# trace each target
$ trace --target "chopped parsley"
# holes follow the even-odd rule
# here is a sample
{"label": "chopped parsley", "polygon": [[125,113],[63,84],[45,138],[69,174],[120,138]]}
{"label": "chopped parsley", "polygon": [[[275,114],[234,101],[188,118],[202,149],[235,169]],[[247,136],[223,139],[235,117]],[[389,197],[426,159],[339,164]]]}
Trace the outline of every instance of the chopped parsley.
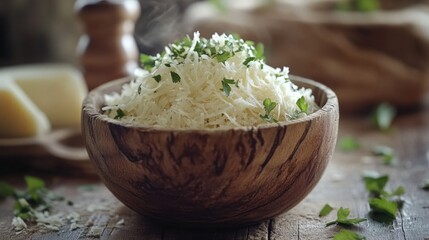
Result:
{"label": "chopped parsley", "polygon": [[377,145],[372,149],[372,153],[377,156],[380,156],[385,164],[387,165],[391,165],[396,159],[395,153],[393,149],[387,146],[381,145]]}
{"label": "chopped parsley", "polygon": [[265,110],[265,114],[264,115],[260,114],[260,117],[264,120],[268,122],[277,122],[277,121],[271,114],[271,113],[277,105],[277,103],[272,101],[270,98],[265,98],[263,102],[264,110]]}
{"label": "chopped parsley", "polygon": [[[254,51],[254,56],[249,57],[248,56],[242,64],[248,67],[249,67],[249,63],[252,61],[261,60],[265,60],[264,53],[264,46],[262,43],[258,43],[255,48]],[[253,46],[254,46],[254,43],[251,41],[246,41],[247,44]],[[260,66],[263,67],[263,65]]]}
{"label": "chopped parsley", "polygon": [[260,60],[264,60],[265,59],[264,52],[264,45],[262,43],[258,43],[256,46],[255,51],[255,55],[256,59]]}
{"label": "chopped parsley", "polygon": [[161,80],[161,75],[158,74],[158,75],[153,76],[153,79],[157,82],[159,83]]}
{"label": "chopped parsley", "polygon": [[296,104],[300,110],[300,113],[307,113],[309,105],[308,104],[305,100],[305,98],[306,97],[302,96],[297,100]]}
{"label": "chopped parsley", "polygon": [[355,137],[349,136],[345,136],[339,140],[339,146],[342,151],[354,151],[360,149],[361,146],[359,142]]}
{"label": "chopped parsley", "polygon": [[372,198],[368,200],[368,202],[370,207],[373,215],[375,214],[379,214],[383,215],[389,219],[394,220],[396,217],[398,209],[398,205],[397,202],[389,201],[388,199],[384,198]]}
{"label": "chopped parsley", "polygon": [[359,234],[353,231],[348,230],[344,229],[341,230],[333,236],[333,239],[336,240],[365,240],[366,238],[366,237]]}
{"label": "chopped parsley", "polygon": [[424,190],[425,190],[429,191],[429,178],[427,179],[425,179],[422,184],[422,187],[420,187]]}
{"label": "chopped parsley", "polygon": [[16,201],[14,207],[14,212],[13,210],[15,216],[27,221],[31,221],[35,220],[35,216],[36,212],[43,212],[49,210],[53,201],[59,201],[64,200],[64,198],[51,192],[46,188],[43,180],[32,176],[26,176],[24,177],[26,184],[26,190],[22,191],[14,188],[8,184],[4,182],[0,182],[0,197],[3,198],[10,196],[14,197]]}
{"label": "chopped parsley", "polygon": [[389,130],[391,126],[393,120],[396,115],[396,110],[394,106],[388,103],[383,103],[379,105],[378,105],[374,111],[372,115],[373,122],[374,124],[379,130],[384,131]]}
{"label": "chopped parsley", "polygon": [[319,217],[323,217],[328,215],[333,209],[333,207],[328,204],[325,204],[319,213]]}
{"label": "chopped parsley", "polygon": [[5,198],[9,196],[12,196],[15,192],[14,188],[10,185],[5,182],[0,181],[0,200]]}
{"label": "chopped parsley", "polygon": [[233,52],[225,51],[226,52],[221,52],[215,55],[215,57],[218,61],[219,62],[224,62],[233,56],[234,54]]}
{"label": "chopped parsley", "polygon": [[377,197],[382,195],[385,193],[384,188],[386,185],[389,179],[389,176],[387,175],[376,177],[378,176],[364,176],[364,181],[366,189],[370,194]]}
{"label": "chopped parsley", "polygon": [[[245,41],[234,35],[227,35],[225,42],[220,43],[221,40],[212,38],[212,39],[201,38],[195,43],[194,51],[200,56],[205,55],[217,60],[218,62],[222,63],[234,56],[238,52],[244,51],[250,56],[242,63],[248,67],[249,62],[254,61],[258,61],[263,62],[265,58],[264,53],[264,48],[263,44],[259,43],[256,45],[251,41]],[[171,67],[171,63],[176,62],[174,63],[182,64],[191,49],[193,42],[188,35],[184,39],[168,45],[170,51],[163,51],[162,53],[155,56],[150,56],[145,54],[141,54],[140,59],[141,64],[144,69],[150,72],[161,64],[165,65],[167,67]]]}
{"label": "chopped parsley", "polygon": [[389,179],[388,175],[378,177],[376,176],[365,176],[364,180],[367,191],[370,193],[371,197],[368,201],[371,210],[370,215],[373,220],[386,223],[393,221],[396,217],[398,209],[402,207],[403,201],[400,197],[405,194],[405,189],[401,186],[398,187],[391,192],[386,192],[385,187]]}
{"label": "chopped parsley", "polygon": [[138,92],[137,90],[138,94],[141,94],[142,86],[142,84],[140,84],[138,88]]}
{"label": "chopped parsley", "polygon": [[209,1],[213,6],[216,9],[220,12],[223,13],[227,12],[227,8],[228,9],[224,2],[225,1],[219,0],[209,0]]}
{"label": "chopped parsley", "polygon": [[140,57],[140,61],[142,65],[143,68],[150,72],[155,65],[155,58],[152,56],[147,55],[145,54],[141,54]]}
{"label": "chopped parsley", "polygon": [[243,63],[243,65],[247,66],[248,67],[249,67],[249,63],[252,61],[256,60],[256,57],[247,57]]}
{"label": "chopped parsley", "polygon": [[125,116],[126,116],[125,112],[120,108],[119,107],[116,111],[116,117],[115,115],[114,119],[120,119],[124,117]]}
{"label": "chopped parsley", "polygon": [[339,2],[336,6],[337,11],[338,10],[345,11],[350,11],[367,12],[371,12],[380,9],[380,5],[379,0],[344,0]]}
{"label": "chopped parsley", "polygon": [[181,78],[176,72],[170,71],[172,72],[170,72],[173,83],[177,83],[180,82]]}
{"label": "chopped parsley", "polygon": [[349,226],[363,222],[368,220],[365,218],[348,218],[350,211],[348,208],[344,208],[340,207],[337,212],[337,219],[334,221],[329,222],[325,225],[328,226],[330,226],[336,224],[342,225],[345,226]]}
{"label": "chopped parsley", "polygon": [[220,90],[224,92],[226,96],[229,96],[231,91],[231,86],[229,85],[234,85],[238,88],[239,86],[238,85],[239,81],[234,81],[236,80],[224,78],[221,83],[222,83],[222,88]]}

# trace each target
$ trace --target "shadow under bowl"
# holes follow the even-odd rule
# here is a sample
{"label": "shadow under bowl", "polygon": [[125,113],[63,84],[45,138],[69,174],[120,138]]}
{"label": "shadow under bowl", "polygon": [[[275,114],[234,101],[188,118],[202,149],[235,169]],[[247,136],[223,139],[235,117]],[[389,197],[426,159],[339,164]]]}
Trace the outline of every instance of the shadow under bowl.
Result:
{"label": "shadow under bowl", "polygon": [[190,227],[230,227],[253,224],[276,216],[290,209],[300,202],[314,187],[320,179],[332,155],[336,143],[339,116],[337,98],[333,91],[317,82],[291,75],[291,80],[299,86],[311,88],[320,109],[306,117],[292,121],[260,125],[255,127],[223,129],[169,129],[135,126],[110,118],[102,113],[101,109],[104,104],[104,94],[120,91],[122,85],[131,79],[121,79],[103,85],[91,91],[83,103],[82,118],[82,130],[89,155],[101,179],[110,191],[125,205],[139,213],[159,222]]}

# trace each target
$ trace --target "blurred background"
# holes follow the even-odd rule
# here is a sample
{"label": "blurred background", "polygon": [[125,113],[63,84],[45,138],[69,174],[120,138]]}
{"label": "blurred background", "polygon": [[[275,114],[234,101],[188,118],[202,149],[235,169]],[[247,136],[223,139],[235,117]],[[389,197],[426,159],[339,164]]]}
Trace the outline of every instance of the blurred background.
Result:
{"label": "blurred background", "polygon": [[[37,1],[31,0],[0,0],[0,66],[8,66],[17,64],[43,62],[64,62],[78,65],[76,49],[79,38],[83,30],[74,9],[75,0],[41,0]],[[153,54],[162,49],[166,41],[183,34],[179,28],[185,10],[189,5],[198,0],[141,0],[141,13],[136,25],[135,36],[140,51]]]}

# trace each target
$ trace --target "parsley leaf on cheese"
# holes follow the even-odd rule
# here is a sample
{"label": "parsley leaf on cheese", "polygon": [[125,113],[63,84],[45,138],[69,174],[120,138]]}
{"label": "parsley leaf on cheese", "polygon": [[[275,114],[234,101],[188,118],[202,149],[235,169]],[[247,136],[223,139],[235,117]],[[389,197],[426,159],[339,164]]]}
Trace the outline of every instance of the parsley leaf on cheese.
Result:
{"label": "parsley leaf on cheese", "polygon": [[270,98],[265,98],[263,102],[264,110],[265,110],[265,114],[263,116],[261,113],[260,117],[268,122],[277,122],[277,120],[270,114],[274,109],[277,105],[277,103],[272,101]]}
{"label": "parsley leaf on cheese", "polygon": [[299,108],[302,114],[303,113],[307,113],[308,107],[308,103],[306,101],[304,96],[302,96],[297,100],[296,104]]}

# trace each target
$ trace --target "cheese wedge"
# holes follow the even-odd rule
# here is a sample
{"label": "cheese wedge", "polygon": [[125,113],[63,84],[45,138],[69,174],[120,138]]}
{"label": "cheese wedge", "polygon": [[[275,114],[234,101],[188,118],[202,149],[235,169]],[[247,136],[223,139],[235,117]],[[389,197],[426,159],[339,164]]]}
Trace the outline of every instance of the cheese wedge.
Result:
{"label": "cheese wedge", "polygon": [[0,75],[0,138],[10,138],[27,137],[37,135],[46,132],[50,130],[50,124],[48,119],[46,116],[33,102],[15,82],[9,77]]}
{"label": "cheese wedge", "polygon": [[0,68],[0,74],[9,75],[29,98],[48,118],[53,128],[64,127],[80,127],[82,102],[87,93],[87,87],[81,73],[75,68],[69,65],[63,64],[37,64],[33,65],[26,65],[14,67]]}

